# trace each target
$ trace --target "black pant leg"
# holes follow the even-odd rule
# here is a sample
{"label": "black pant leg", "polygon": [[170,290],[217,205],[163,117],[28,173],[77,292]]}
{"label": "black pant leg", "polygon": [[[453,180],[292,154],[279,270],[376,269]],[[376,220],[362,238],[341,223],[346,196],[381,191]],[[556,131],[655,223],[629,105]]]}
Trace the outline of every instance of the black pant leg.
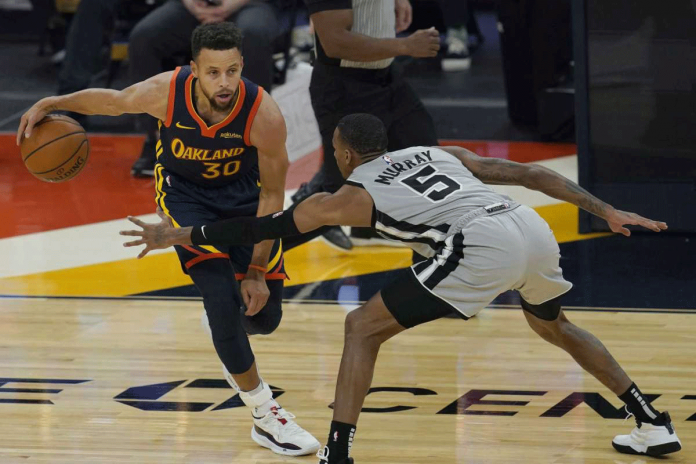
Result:
{"label": "black pant leg", "polygon": [[469,8],[468,4],[469,0],[440,0],[441,7],[443,15],[444,23],[447,28],[457,28],[466,27],[469,19]]}
{"label": "black pant leg", "polygon": [[82,0],[78,6],[66,38],[65,57],[58,78],[58,93],[62,95],[78,91],[87,88],[93,75],[98,71],[99,65],[100,51],[104,41],[105,32],[114,19],[115,11],[121,0]]}
{"label": "black pant leg", "polygon": [[[130,65],[129,72],[131,83],[141,82],[155,75],[164,71],[162,63],[163,59],[190,49],[191,33],[199,23],[197,19],[189,13],[180,0],[168,0],[165,4],[154,10],[137,23],[130,35],[129,42],[129,59]],[[137,120],[138,130],[145,132],[152,137],[157,131],[157,124],[156,119],[148,115],[138,115]]]}
{"label": "black pant leg", "polygon": [[403,78],[398,68],[395,68],[392,86],[392,112],[393,119],[387,127],[389,143],[388,147],[389,152],[414,146],[438,146],[438,141],[434,121],[413,89]]}
{"label": "black pant leg", "polygon": [[231,263],[226,259],[211,259],[199,263],[189,268],[188,273],[201,294],[212,334],[213,343],[220,359],[230,373],[235,374],[240,374],[250,370],[255,358],[241,320],[243,302]]}
{"label": "black pant leg", "polygon": [[230,18],[242,31],[244,37],[242,45],[243,49],[244,63],[243,76],[270,92],[273,81],[273,51],[274,41],[279,32],[278,12],[276,6],[269,2],[254,1],[249,3]]}
{"label": "black pant leg", "polygon": [[318,124],[322,139],[323,161],[320,168],[322,179],[322,191],[333,193],[337,191],[344,182],[333,155],[334,151],[332,141],[333,133],[340,118],[344,116],[345,107],[344,88],[340,79],[320,64],[315,64],[312,74],[310,85],[310,94],[312,105]]}
{"label": "black pant leg", "polygon": [[352,69],[345,69],[329,66],[315,65],[310,86],[310,92],[313,108],[319,125],[324,153],[324,157],[322,165],[323,183],[323,190],[330,193],[337,191],[343,185],[344,180],[335,160],[332,140],[334,131],[341,118],[347,115],[355,113],[367,113],[375,115],[388,125],[391,118],[390,114],[391,102],[389,83],[385,81],[353,77]]}

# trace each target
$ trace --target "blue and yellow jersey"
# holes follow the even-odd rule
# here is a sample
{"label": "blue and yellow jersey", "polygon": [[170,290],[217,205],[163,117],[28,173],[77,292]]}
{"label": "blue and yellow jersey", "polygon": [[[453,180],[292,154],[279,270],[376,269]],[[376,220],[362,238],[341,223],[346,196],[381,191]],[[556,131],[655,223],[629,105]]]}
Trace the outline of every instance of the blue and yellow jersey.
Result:
{"label": "blue and yellow jersey", "polygon": [[160,140],[157,144],[157,161],[167,171],[196,184],[206,187],[219,187],[253,175],[258,181],[258,156],[256,147],[252,146],[250,140],[251,127],[263,97],[263,88],[244,78],[240,80],[236,101],[227,117],[218,124],[208,126],[197,112],[195,105],[194,87],[196,79],[192,74],[189,66],[183,66],[176,69],[171,80],[166,120],[160,122]]}

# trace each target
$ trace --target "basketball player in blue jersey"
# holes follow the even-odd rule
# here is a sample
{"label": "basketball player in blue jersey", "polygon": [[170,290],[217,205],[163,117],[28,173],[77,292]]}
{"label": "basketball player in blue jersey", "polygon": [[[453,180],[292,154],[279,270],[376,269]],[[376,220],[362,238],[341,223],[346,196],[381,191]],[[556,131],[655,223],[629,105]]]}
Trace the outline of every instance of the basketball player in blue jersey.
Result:
{"label": "basketball player in blue jersey", "polygon": [[[158,207],[174,227],[200,226],[222,219],[255,215],[264,216],[282,209],[288,159],[285,147],[286,129],[282,114],[273,99],[260,87],[242,77],[241,32],[233,23],[223,23],[200,25],[192,34],[192,63],[154,77],[123,90],[91,89],[39,101],[22,117],[17,140],[31,136],[32,127],[49,112],[61,110],[89,114],[113,115],[147,113],[160,120],[160,141],[157,145],[156,200]],[[176,247],[183,271],[189,275],[201,293],[214,346],[223,364],[226,378],[253,412],[252,439],[277,453],[296,456],[315,452],[321,447],[317,440],[293,421],[294,416],[283,409],[274,399],[270,388],[259,375],[247,334],[271,334],[280,324],[283,281],[286,277],[280,240],[276,239],[249,246],[201,246],[185,245]]]}
{"label": "basketball player in blue jersey", "polygon": [[560,298],[573,286],[564,279],[559,264],[560,250],[548,225],[535,211],[495,192],[483,183],[521,185],[573,204],[606,220],[612,231],[631,235],[625,224],[637,225],[659,233],[668,225],[613,208],[569,180],[544,167],[482,157],[458,147],[414,147],[388,153],[386,130],[380,120],[366,113],[344,116],[333,135],[337,163],[347,182],[336,194],[318,193],[290,210],[260,218],[239,218],[192,228],[172,228],[166,220],[157,225],[131,219],[144,229],[121,234],[142,237],[125,246],[147,245],[141,255],[149,250],[180,244],[229,243],[255,243],[259,240],[299,234],[327,225],[371,226],[387,238],[401,241],[428,258],[405,270],[364,305],[346,316],[345,344],[337,382],[333,420],[326,447],[319,455],[321,464],[353,464],[349,452],[364,399],[369,389],[380,345],[402,331],[442,317],[456,310],[465,320],[485,308],[500,292],[518,290],[527,323],[540,337],[566,351],[578,364],[617,395],[638,423],[630,435],[617,435],[611,443],[618,452],[656,456],[678,451],[682,448],[668,413],[657,411],[598,339],[569,321],[561,309]]}

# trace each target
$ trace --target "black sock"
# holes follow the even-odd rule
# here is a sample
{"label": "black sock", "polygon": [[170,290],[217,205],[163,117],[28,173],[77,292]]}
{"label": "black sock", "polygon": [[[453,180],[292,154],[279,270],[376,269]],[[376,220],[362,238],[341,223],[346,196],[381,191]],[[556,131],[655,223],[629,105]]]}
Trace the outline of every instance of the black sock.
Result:
{"label": "black sock", "polygon": [[627,408],[636,418],[639,422],[655,424],[660,418],[660,413],[652,407],[649,400],[646,398],[633,382],[626,392],[618,397],[626,404]]}
{"label": "black sock", "polygon": [[329,449],[329,458],[328,462],[333,464],[348,457],[351,449],[356,427],[353,425],[335,421],[332,421],[327,446]]}

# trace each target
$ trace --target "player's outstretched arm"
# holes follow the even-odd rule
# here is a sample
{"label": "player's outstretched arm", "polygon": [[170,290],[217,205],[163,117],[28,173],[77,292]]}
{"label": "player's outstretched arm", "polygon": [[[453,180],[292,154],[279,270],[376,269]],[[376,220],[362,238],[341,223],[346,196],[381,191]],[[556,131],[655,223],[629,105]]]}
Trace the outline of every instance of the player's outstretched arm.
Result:
{"label": "player's outstretched arm", "polygon": [[166,119],[169,88],[173,72],[166,72],[131,86],[121,91],[101,88],[88,89],[65,95],[47,97],[34,104],[21,118],[16,140],[18,146],[23,137],[30,137],[35,124],[48,114],[57,111],[69,111],[89,115],[97,115],[118,116],[124,114],[131,114],[146,113],[162,120]]}
{"label": "player's outstretched arm", "polygon": [[314,230],[325,225],[344,225],[360,227],[370,227],[372,223],[373,200],[363,188],[345,185],[334,194],[323,193],[315,194],[291,209],[261,217],[239,217],[202,226],[178,228],[173,227],[168,217],[158,208],[158,214],[163,221],[156,224],[149,224],[132,217],[127,218],[142,230],[120,231],[121,235],[139,237],[139,239],[124,243],[125,247],[146,245],[137,258],[141,258],[151,251],[177,245],[242,245],[258,243],[267,240],[296,235]]}
{"label": "player's outstretched arm", "polygon": [[480,157],[471,151],[458,147],[439,147],[455,156],[480,180],[485,183],[501,185],[519,185],[534,190],[540,191],[551,197],[571,203],[607,221],[612,231],[623,235],[630,236],[630,231],[623,225],[637,225],[656,232],[667,229],[666,223],[648,219],[633,213],[618,210],[597,198],[575,183],[561,175],[545,167],[533,164],[522,164],[503,159]]}

